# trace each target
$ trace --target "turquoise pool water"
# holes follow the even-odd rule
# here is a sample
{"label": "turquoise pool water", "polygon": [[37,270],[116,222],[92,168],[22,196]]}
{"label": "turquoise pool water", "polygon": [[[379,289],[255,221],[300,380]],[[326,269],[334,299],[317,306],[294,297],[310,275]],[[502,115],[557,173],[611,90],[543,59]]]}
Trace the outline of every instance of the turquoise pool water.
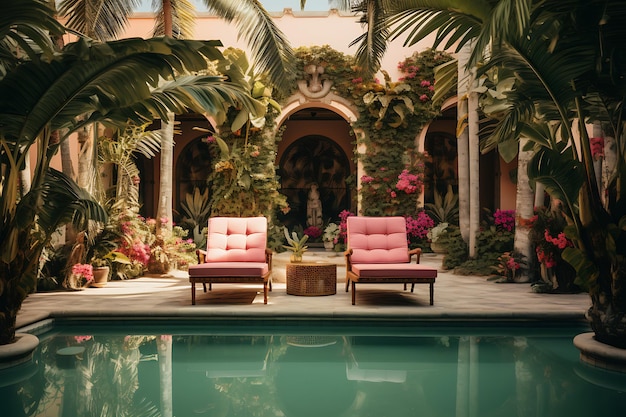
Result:
{"label": "turquoise pool water", "polygon": [[619,390],[626,385],[626,376],[597,371],[580,363],[571,339],[586,328],[550,324],[501,326],[471,323],[406,325],[387,323],[286,322],[273,324],[254,322],[141,323],[128,321],[109,324],[73,322],[59,325],[40,335],[41,343],[31,364],[0,376],[0,415],[4,417],[31,416],[145,416],[184,417],[188,416],[385,417],[443,416],[458,417],[523,417],[626,416],[626,393]]}

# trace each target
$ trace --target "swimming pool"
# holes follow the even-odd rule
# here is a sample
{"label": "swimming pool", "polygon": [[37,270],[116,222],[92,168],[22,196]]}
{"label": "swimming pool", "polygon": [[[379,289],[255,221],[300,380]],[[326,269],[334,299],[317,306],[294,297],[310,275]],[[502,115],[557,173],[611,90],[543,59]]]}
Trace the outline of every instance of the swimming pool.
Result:
{"label": "swimming pool", "polygon": [[502,416],[622,416],[626,411],[626,394],[616,387],[623,386],[625,376],[605,372],[599,373],[581,363],[571,338],[586,329],[579,326],[547,323],[509,325],[465,323],[314,322],[232,321],[160,322],[63,322],[38,335],[42,341],[31,363],[2,376],[0,380],[0,403],[3,417],[27,416],[260,416],[315,417]]}

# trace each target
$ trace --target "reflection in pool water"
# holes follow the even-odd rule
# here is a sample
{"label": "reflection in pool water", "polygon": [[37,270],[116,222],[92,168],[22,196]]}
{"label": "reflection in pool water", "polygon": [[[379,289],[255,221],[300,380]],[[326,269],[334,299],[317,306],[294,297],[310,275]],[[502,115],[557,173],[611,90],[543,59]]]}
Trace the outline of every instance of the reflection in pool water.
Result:
{"label": "reflection in pool water", "polygon": [[256,326],[236,325],[174,325],[170,324],[135,326],[130,336],[125,328],[95,325],[58,327],[40,337],[41,343],[32,364],[0,374],[0,401],[3,417],[30,416],[178,416],[285,416],[290,417],[405,416],[537,416],[617,416],[626,413],[626,376],[593,370],[580,363],[571,338],[582,329],[555,327],[541,328],[463,327],[430,325],[422,327],[315,325]]}

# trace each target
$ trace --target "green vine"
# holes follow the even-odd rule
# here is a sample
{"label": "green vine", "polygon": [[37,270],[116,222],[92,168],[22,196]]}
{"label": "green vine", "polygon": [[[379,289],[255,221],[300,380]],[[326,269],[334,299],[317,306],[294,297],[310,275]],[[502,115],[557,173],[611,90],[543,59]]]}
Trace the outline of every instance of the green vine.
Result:
{"label": "green vine", "polygon": [[423,156],[418,150],[415,139],[426,124],[433,120],[440,113],[437,104],[432,102],[434,90],[434,68],[452,58],[448,55],[434,50],[427,50],[407,58],[397,66],[405,75],[396,82],[392,82],[388,74],[384,71],[385,80],[384,84],[377,82],[363,83],[362,79],[356,78],[352,81],[355,86],[353,93],[363,98],[357,101],[360,117],[352,126],[363,133],[357,138],[356,145],[365,145],[366,153],[357,155],[364,168],[365,173],[361,177],[361,186],[362,215],[398,215],[409,216],[418,211],[418,198],[422,189],[424,170]]}
{"label": "green vine", "polygon": [[234,107],[229,108],[219,129],[219,135],[211,134],[205,139],[211,145],[212,159],[216,162],[208,179],[211,193],[210,202],[210,212],[212,216],[266,216],[270,221],[270,225],[275,225],[276,210],[288,210],[287,198],[279,192],[280,185],[275,166],[275,158],[278,143],[282,137],[282,131],[274,132],[275,120],[280,110],[280,106],[272,97],[272,90],[265,84],[263,79],[247,71],[250,68],[242,51],[230,48],[224,53],[232,62],[228,69],[232,75],[240,69],[240,76],[246,74],[252,96],[265,105],[265,113],[255,118]]}

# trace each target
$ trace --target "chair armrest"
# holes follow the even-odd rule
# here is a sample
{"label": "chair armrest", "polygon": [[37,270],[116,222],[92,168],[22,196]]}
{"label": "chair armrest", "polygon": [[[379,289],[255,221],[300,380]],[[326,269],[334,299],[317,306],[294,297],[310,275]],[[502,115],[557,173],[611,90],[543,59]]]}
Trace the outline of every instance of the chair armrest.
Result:
{"label": "chair armrest", "polygon": [[351,249],[349,249],[345,251],[344,254],[346,261],[346,269],[348,272],[351,271],[351,256],[353,252],[353,250]]}
{"label": "chair armrest", "polygon": [[271,271],[272,269],[273,251],[270,249],[266,248],[265,251],[265,256],[266,262],[268,265],[269,270]]}
{"label": "chair armrest", "polygon": [[196,249],[196,253],[199,265],[205,263],[207,253],[206,250],[198,249]]}
{"label": "chair armrest", "polygon": [[416,249],[409,250],[409,263],[413,256],[414,255],[416,255],[416,263],[419,264],[420,262],[421,250],[422,252],[421,248],[414,248]]}

